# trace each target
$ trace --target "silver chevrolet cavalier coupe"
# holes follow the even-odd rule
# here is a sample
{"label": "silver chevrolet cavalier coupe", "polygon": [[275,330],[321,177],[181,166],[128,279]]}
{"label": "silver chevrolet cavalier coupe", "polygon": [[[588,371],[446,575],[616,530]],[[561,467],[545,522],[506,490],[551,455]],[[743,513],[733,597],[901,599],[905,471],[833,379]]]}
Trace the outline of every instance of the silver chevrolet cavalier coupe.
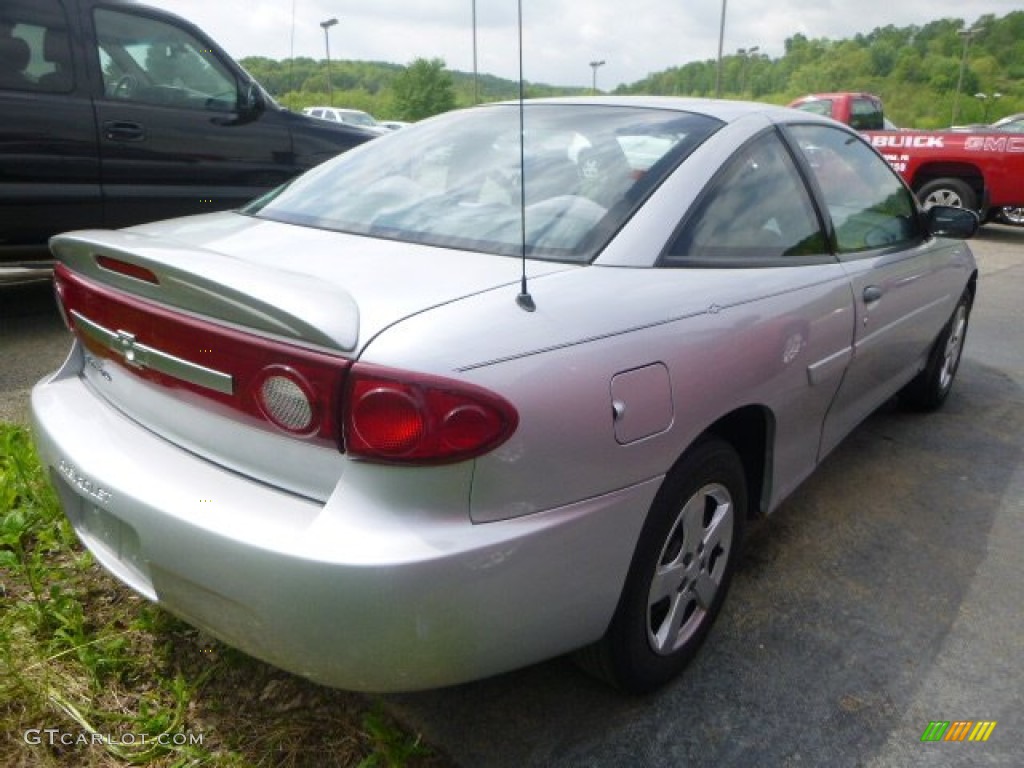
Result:
{"label": "silver chevrolet cavalier coupe", "polygon": [[881,157],[854,132],[825,118],[767,105],[656,98],[599,98],[490,105],[440,116],[354,149],[241,209],[112,231],[80,231],[54,238],[56,292],[75,343],[65,365],[33,390],[34,432],[69,519],[98,562],[143,595],[253,656],[325,684],[359,690],[409,690],[459,683],[574,651],[583,665],[626,691],[649,691],[673,678],[696,652],[723,603],[747,520],[773,511],[858,422],[895,395],[917,409],[937,408],[946,398],[958,368],[978,273],[965,239],[978,227],[973,213],[936,206],[925,212]]}

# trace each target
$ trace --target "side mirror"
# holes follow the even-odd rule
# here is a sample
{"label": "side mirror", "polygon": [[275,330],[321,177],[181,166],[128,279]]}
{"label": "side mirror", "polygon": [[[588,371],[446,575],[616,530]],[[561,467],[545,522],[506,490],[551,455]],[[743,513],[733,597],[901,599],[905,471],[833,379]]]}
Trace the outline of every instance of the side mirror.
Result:
{"label": "side mirror", "polygon": [[253,119],[265,109],[265,101],[260,87],[254,81],[250,81],[242,84],[240,91],[239,104],[238,111],[243,118]]}
{"label": "side mirror", "polygon": [[941,205],[933,205],[925,211],[926,224],[929,232],[932,236],[966,239],[971,238],[977,231],[980,225],[979,217],[975,212],[964,208]]}

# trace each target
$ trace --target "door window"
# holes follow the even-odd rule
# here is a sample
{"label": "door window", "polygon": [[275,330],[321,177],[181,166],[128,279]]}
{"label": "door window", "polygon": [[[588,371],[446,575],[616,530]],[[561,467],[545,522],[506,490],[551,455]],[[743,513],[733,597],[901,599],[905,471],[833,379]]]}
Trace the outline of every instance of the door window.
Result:
{"label": "door window", "polygon": [[860,138],[844,130],[822,125],[799,125],[789,129],[807,160],[820,187],[835,230],[837,251],[841,254],[851,254],[880,248],[905,246],[919,239],[922,233],[916,204],[912,195],[889,165]]}
{"label": "door window", "polygon": [[185,31],[171,24],[148,17],[97,8],[95,15],[99,59],[104,83],[105,96],[110,99],[206,110],[228,111],[236,108],[239,99],[237,83],[228,69],[217,59],[208,46]]}
{"label": "door window", "polygon": [[772,263],[828,253],[827,243],[807,189],[790,154],[777,134],[772,131],[754,139],[735,154],[712,184],[710,191],[702,199],[671,246],[664,260],[667,267],[709,262],[739,262],[743,264]]}
{"label": "door window", "polygon": [[64,12],[56,0],[4,0],[0,13],[0,88],[48,92],[69,92],[73,88],[74,80],[68,36],[68,27]]}

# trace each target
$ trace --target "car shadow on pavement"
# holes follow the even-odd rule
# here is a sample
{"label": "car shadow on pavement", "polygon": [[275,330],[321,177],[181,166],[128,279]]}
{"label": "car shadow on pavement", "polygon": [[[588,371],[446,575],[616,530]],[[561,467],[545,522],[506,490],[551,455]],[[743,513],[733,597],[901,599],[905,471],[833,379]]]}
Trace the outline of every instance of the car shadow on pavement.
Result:
{"label": "car shadow on pavement", "polygon": [[[678,681],[646,699],[622,696],[593,681],[564,658],[476,683],[436,691],[383,697],[390,710],[465,767],[640,766],[863,765],[875,758],[933,668],[988,550],[990,530],[1024,454],[1024,396],[1018,384],[1003,372],[973,362],[965,367],[944,408],[933,414],[910,414],[889,403],[858,428],[772,517],[753,526],[726,605],[700,654]],[[985,713],[950,713],[943,717],[984,717]]]}

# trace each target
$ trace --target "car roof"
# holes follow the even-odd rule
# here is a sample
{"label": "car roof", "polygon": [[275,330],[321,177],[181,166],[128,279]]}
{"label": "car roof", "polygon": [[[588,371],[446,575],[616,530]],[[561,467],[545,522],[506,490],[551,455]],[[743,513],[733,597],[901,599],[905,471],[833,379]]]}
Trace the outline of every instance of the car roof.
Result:
{"label": "car roof", "polygon": [[315,105],[304,108],[304,111],[314,109],[329,110],[334,112],[367,114],[364,111],[352,108],[348,108]]}
{"label": "car roof", "polygon": [[[836,124],[832,119],[781,106],[757,102],[696,98],[640,95],[634,96],[560,97],[527,100],[528,104],[575,105],[625,107],[671,110],[705,115],[729,123],[751,115],[761,115],[774,122],[818,121]],[[504,105],[518,104],[517,100],[498,103]]]}
{"label": "car roof", "polygon": [[1009,123],[1024,118],[1024,113],[1014,113],[1006,116],[992,123],[993,127]]}

